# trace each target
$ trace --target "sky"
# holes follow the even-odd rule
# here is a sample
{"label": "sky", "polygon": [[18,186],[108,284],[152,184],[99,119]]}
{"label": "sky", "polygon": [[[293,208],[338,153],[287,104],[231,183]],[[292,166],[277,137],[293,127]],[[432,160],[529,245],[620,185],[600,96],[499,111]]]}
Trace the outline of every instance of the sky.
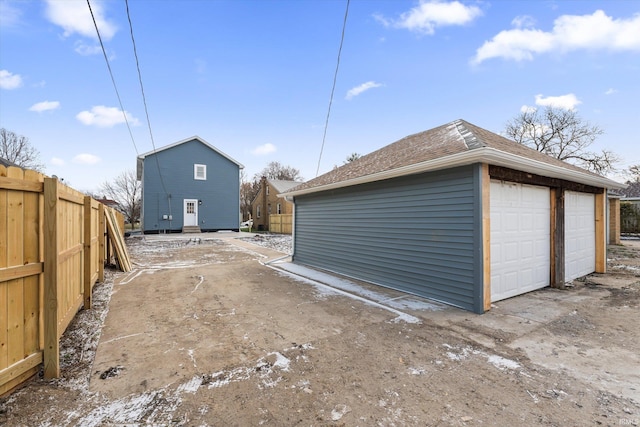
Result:
{"label": "sky", "polygon": [[[136,156],[196,135],[245,166],[248,180],[273,160],[298,169],[307,181],[342,164],[351,153],[367,154],[404,137],[460,119],[497,133],[523,110],[548,106],[576,110],[582,119],[605,130],[590,149],[614,151],[622,160],[616,165],[621,171],[640,162],[640,140],[636,126],[640,120],[640,1],[472,1],[350,0],[339,63],[338,56],[348,0],[129,0],[129,25],[126,0],[0,0],[0,127],[27,137],[40,154],[47,175],[56,175],[78,190],[92,192],[126,170],[136,170]],[[120,97],[119,101],[88,6],[92,9]],[[337,65],[338,70],[326,134],[325,127]],[[137,75],[135,46],[145,98]],[[623,181],[622,172],[609,176]]]}

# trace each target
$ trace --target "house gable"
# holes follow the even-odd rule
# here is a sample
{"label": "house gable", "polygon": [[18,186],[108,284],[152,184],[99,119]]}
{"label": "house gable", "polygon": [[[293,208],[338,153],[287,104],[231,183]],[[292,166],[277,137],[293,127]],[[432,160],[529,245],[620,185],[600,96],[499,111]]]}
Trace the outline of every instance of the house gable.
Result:
{"label": "house gable", "polygon": [[197,224],[203,230],[237,229],[239,224],[239,169],[243,166],[236,161],[197,137],[194,137],[139,156],[139,173],[142,181],[143,199],[143,230],[147,232],[180,231],[184,223],[184,200],[197,200]]}

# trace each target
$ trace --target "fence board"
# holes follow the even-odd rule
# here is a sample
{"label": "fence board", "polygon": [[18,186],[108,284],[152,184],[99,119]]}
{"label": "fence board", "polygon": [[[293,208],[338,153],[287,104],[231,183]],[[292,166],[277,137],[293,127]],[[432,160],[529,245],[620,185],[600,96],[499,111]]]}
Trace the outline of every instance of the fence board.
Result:
{"label": "fence board", "polygon": [[[7,280],[0,279],[0,368],[8,367],[8,347],[7,343],[8,329],[8,306],[7,291],[8,285]],[[8,191],[2,186],[0,186],[0,236],[7,236],[7,216],[8,212],[7,201],[7,195]],[[7,268],[7,243],[4,241],[0,241],[0,269]],[[7,180],[6,176],[7,172],[5,167],[0,167],[0,177],[3,181]]]}
{"label": "fence board", "polygon": [[269,231],[275,233],[292,234],[292,214],[269,214]]}

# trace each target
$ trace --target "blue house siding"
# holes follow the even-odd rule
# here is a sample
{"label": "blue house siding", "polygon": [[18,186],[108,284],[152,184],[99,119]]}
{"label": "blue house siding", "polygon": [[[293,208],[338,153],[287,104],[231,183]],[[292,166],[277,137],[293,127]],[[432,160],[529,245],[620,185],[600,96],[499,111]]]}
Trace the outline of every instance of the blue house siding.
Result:
{"label": "blue house siding", "polygon": [[[235,230],[239,228],[239,165],[218,153],[198,140],[194,139],[167,149],[148,154],[143,160],[142,181],[143,196],[142,205],[143,229],[144,233],[181,231],[184,223],[184,199],[194,199],[199,201],[198,210],[198,224],[202,231]],[[194,164],[206,165],[206,180],[194,180]],[[164,215],[173,219],[163,219]]]}
{"label": "blue house siding", "polygon": [[436,300],[477,312],[482,313],[482,281],[481,182],[480,165],[474,165],[436,172],[414,175],[295,197],[295,242],[294,262],[309,265]]}

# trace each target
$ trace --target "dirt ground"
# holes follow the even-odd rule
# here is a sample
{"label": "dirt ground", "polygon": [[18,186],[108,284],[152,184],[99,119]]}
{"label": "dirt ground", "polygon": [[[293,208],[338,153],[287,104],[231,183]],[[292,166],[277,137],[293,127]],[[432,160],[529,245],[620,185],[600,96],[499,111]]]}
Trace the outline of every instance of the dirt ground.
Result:
{"label": "dirt ground", "polygon": [[62,378],[50,381],[37,377],[0,401],[0,424],[11,426],[99,426],[122,425],[226,426],[270,425],[275,426],[529,426],[640,425],[640,240],[609,248],[609,274],[592,274],[566,290],[545,289],[497,303],[488,314],[478,315],[363,283],[338,278],[278,260],[284,253],[263,246],[269,237],[241,240],[233,233],[138,237],[127,240],[136,267],[130,274],[112,272],[94,291],[94,309],[80,311],[61,341]]}

